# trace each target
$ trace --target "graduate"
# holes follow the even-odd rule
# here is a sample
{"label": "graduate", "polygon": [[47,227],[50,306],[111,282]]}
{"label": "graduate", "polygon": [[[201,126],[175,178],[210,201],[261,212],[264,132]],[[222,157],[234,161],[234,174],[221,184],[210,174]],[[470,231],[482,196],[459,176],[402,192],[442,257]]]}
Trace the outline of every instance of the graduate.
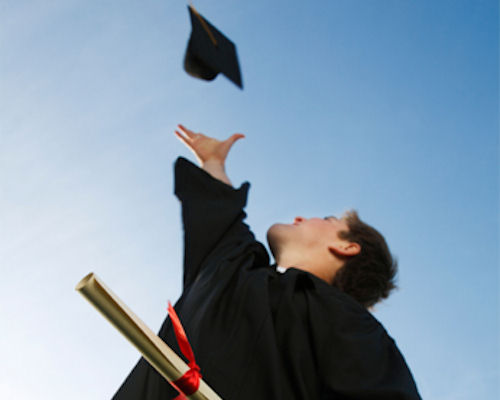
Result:
{"label": "graduate", "polygon": [[[175,307],[192,347],[204,380],[225,400],[273,400],[382,399],[415,400],[420,398],[410,370],[392,338],[368,309],[389,294],[394,285],[396,267],[383,236],[374,229],[360,220],[356,212],[350,212],[341,217],[297,218],[289,224],[274,224],[267,231],[267,240],[276,263],[272,266],[265,247],[257,241],[244,220],[249,182],[234,189],[225,171],[225,160],[233,144],[245,135],[235,134],[223,142],[179,125],[175,135],[194,152],[202,168],[181,157],[175,162],[175,194],[181,202],[185,252],[184,259],[183,292]],[[142,357],[112,399],[117,400],[160,400],[173,399],[179,394]],[[170,321],[167,317],[158,335],[181,356]]]}

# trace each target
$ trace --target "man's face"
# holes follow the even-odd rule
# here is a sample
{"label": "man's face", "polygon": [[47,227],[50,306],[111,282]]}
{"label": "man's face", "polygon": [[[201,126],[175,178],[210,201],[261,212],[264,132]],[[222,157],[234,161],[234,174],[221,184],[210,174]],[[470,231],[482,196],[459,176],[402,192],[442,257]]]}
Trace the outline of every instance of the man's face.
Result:
{"label": "man's face", "polygon": [[341,240],[338,235],[340,231],[348,231],[349,227],[344,219],[339,219],[333,216],[321,218],[305,218],[299,216],[295,218],[293,223],[287,224],[275,224],[270,227],[267,233],[268,240],[272,253],[276,256],[275,251],[280,251],[281,247],[290,245],[295,247],[304,248],[318,248],[327,250],[329,245],[334,242]]}

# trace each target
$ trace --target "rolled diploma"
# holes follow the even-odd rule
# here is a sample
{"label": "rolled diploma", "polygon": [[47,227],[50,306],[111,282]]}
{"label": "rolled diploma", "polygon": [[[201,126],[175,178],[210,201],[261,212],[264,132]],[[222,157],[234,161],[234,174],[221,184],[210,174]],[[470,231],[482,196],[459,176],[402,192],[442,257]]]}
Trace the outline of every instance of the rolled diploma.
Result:
{"label": "rolled diploma", "polygon": [[[90,273],[81,280],[75,288],[123,334],[140,352],[149,363],[166,379],[171,382],[180,378],[189,368],[183,360],[160,338],[125,305],[94,273]],[[198,391],[188,397],[188,399],[199,400],[223,400],[201,379]]]}

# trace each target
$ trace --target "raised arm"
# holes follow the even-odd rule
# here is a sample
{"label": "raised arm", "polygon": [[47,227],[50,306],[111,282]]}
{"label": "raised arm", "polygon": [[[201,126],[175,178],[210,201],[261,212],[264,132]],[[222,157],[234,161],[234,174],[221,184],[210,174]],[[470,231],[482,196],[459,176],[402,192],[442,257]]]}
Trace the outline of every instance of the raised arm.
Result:
{"label": "raised arm", "polygon": [[244,135],[237,134],[224,141],[219,141],[199,133],[195,133],[180,125],[175,135],[193,151],[200,162],[202,169],[183,158],[179,158],[175,165],[175,193],[182,204],[182,216],[184,231],[184,287],[189,286],[196,278],[202,270],[216,268],[233,249],[240,248],[242,243],[256,243],[254,236],[244,221],[246,217],[244,210],[246,203],[249,183],[245,182],[240,188],[233,188],[225,172],[224,165],[228,153],[233,143]]}
{"label": "raised arm", "polygon": [[224,141],[220,141],[214,138],[209,137],[201,133],[196,133],[179,124],[178,128],[175,132],[176,136],[195,154],[202,168],[215,178],[231,186],[232,185],[225,171],[225,160],[233,144],[238,140],[246,136],[238,133],[234,134]]}

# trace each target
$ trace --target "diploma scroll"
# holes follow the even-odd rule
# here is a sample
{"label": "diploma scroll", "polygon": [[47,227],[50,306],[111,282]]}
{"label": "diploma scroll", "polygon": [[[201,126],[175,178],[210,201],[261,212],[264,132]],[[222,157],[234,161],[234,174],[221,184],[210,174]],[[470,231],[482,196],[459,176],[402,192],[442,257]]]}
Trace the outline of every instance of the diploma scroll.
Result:
{"label": "diploma scroll", "polygon": [[[160,338],[137,317],[94,273],[90,273],[77,284],[76,289],[78,291],[108,319],[140,352],[147,361],[166,379],[170,382],[178,380],[189,368],[179,356]],[[201,379],[198,390],[186,398],[194,400],[223,400]]]}

